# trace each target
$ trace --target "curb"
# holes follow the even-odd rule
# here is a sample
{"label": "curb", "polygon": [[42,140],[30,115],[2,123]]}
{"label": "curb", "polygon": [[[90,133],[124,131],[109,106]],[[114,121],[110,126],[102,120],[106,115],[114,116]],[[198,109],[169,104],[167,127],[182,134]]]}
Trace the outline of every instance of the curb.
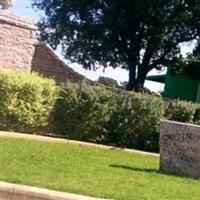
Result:
{"label": "curb", "polygon": [[117,147],[113,146],[110,146],[98,144],[86,142],[71,140],[58,138],[54,138],[46,136],[35,135],[19,133],[10,132],[6,132],[0,131],[0,138],[17,138],[22,139],[35,140],[40,141],[57,143],[72,144],[82,145],[84,146],[100,148],[110,150],[125,152],[131,153],[135,153],[148,156],[152,156],[159,157],[159,154],[155,153],[146,152],[132,149],[122,148]]}
{"label": "curb", "polygon": [[45,189],[34,187],[26,186],[24,185],[12,184],[4,182],[0,182],[0,200],[106,200],[101,198],[96,198],[80,195],[73,194],[71,193],[67,193],[61,192]]}

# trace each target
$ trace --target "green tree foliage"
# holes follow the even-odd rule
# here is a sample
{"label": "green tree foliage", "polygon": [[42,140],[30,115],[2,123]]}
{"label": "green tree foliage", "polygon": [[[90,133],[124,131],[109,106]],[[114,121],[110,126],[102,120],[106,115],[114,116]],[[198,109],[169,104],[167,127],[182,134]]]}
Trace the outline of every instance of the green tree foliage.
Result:
{"label": "green tree foliage", "polygon": [[87,69],[95,69],[98,64],[106,67],[110,66],[114,67],[120,67],[129,70],[129,76],[128,89],[137,91],[143,88],[145,79],[148,72],[153,69],[161,69],[162,67],[171,66],[176,59],[180,57],[180,44],[184,42],[189,42],[198,39],[200,32],[200,0],[90,0],[86,1],[64,0],[34,0],[34,5],[38,8],[44,11],[46,15],[39,24],[41,33],[40,39],[47,42],[54,48],[61,44],[65,57],[73,62],[77,62],[83,65]]}
{"label": "green tree foliage", "polygon": [[192,78],[196,79],[200,79],[200,40],[199,40],[196,45],[195,50],[194,48],[192,55],[191,53],[186,56],[186,58],[183,58],[181,55],[180,57],[173,60],[173,64],[171,68],[170,67],[170,71],[172,75],[176,74],[180,74],[181,73]]}
{"label": "green tree foliage", "polygon": [[194,78],[198,78],[200,81],[200,38],[199,40],[196,47],[193,52],[193,55],[191,55],[188,57],[188,61],[187,61],[188,63],[186,65],[185,72],[184,70],[185,74],[186,74]]}

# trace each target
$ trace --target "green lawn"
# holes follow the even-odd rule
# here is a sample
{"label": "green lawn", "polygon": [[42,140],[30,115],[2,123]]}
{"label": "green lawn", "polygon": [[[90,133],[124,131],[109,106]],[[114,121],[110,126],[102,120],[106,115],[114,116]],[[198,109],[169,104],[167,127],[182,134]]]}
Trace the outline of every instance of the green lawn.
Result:
{"label": "green lawn", "polygon": [[120,200],[200,200],[200,181],[190,179],[186,178],[166,175],[158,172],[159,160],[155,157],[109,150],[105,150],[101,149],[70,144],[63,144],[14,139],[6,139],[0,138],[0,180],[14,183],[18,183],[74,193]]}

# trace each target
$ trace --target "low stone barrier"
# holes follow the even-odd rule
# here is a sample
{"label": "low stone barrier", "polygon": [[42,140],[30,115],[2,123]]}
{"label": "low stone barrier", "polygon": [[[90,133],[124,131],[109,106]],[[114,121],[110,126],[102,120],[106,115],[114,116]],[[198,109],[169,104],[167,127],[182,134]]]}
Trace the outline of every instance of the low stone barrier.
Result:
{"label": "low stone barrier", "polygon": [[33,187],[25,186],[21,185],[13,184],[2,182],[0,182],[0,200],[102,200],[104,199],[90,197],[68,193],[59,192],[46,189],[44,189]]}
{"label": "low stone barrier", "polygon": [[194,178],[200,178],[200,126],[182,123],[165,120],[161,122],[160,133],[160,170],[164,172],[188,176]]}

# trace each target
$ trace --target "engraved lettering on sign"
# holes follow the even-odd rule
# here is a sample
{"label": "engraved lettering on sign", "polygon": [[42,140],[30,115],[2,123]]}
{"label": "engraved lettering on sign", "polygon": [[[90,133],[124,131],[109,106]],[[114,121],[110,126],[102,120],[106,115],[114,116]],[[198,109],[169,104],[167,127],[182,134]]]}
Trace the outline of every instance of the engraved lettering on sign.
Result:
{"label": "engraved lettering on sign", "polygon": [[177,173],[195,178],[200,178],[200,126],[196,126],[188,124],[179,123],[177,122],[164,121],[161,123],[160,140],[160,169],[164,171],[164,172]]}

